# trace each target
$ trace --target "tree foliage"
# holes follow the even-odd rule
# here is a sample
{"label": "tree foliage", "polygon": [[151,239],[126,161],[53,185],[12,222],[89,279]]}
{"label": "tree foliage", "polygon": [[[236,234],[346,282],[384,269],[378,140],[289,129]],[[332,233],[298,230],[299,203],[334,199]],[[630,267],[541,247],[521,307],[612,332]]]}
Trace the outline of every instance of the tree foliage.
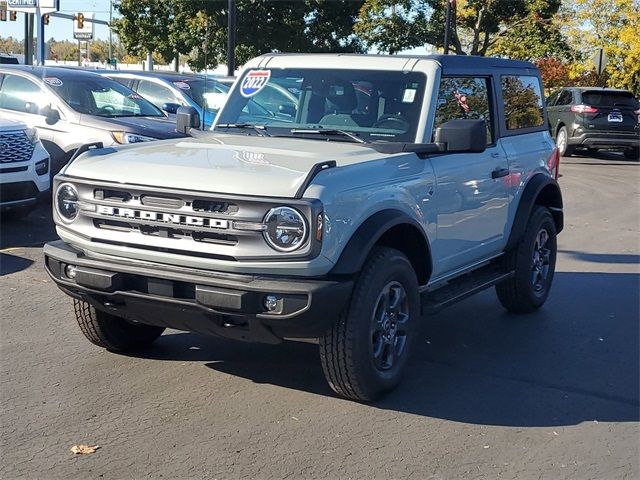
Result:
{"label": "tree foliage", "polygon": [[[565,27],[567,37],[573,41],[573,46],[579,54],[579,60],[570,67],[570,79],[576,83],[605,83],[609,86],[629,89],[637,94],[640,93],[640,39],[638,35],[638,27],[640,23],[640,0],[566,0],[560,13]],[[605,73],[600,79],[595,75],[592,57],[597,48],[603,48],[609,60]]]}
{"label": "tree foliage", "polygon": [[[254,56],[275,51],[302,52],[357,52],[362,50],[360,42],[352,31],[362,1],[293,0],[285,1],[250,0],[237,0],[236,58],[239,65]],[[129,52],[140,55],[150,51],[159,52],[167,61],[177,54],[188,55],[189,63],[193,68],[214,67],[226,60],[227,30],[227,1],[187,0],[123,0],[118,7],[121,16],[115,23],[116,31]]]}

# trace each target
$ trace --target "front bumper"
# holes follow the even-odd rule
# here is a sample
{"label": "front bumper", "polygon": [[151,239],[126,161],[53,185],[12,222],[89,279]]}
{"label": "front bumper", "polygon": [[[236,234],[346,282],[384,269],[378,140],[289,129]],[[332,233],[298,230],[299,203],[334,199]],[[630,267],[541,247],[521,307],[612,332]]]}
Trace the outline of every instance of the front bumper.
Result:
{"label": "front bumper", "polygon": [[636,133],[599,132],[587,132],[577,136],[568,138],[568,144],[590,148],[626,149],[627,148],[638,147],[640,143],[640,135]]}
{"label": "front bumper", "polygon": [[[110,262],[89,257],[61,241],[45,244],[45,268],[58,287],[71,296],[88,302],[96,308],[139,323],[221,336],[246,341],[277,343],[284,338],[313,338],[323,335],[347,304],[353,287],[353,279],[313,279],[242,275],[190,269],[169,268],[148,264]],[[263,304],[267,294],[277,297],[277,308],[269,312]],[[74,279],[68,277],[65,272],[67,264],[77,267]]]}

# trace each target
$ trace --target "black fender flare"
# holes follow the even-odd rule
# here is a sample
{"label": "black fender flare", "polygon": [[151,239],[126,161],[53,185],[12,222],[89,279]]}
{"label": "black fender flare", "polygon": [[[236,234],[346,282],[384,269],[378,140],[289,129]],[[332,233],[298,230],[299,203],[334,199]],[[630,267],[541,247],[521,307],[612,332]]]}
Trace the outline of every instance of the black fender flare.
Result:
{"label": "black fender flare", "polygon": [[360,271],[367,259],[372,249],[389,230],[400,225],[407,225],[419,231],[426,248],[425,254],[417,256],[419,260],[414,258],[412,264],[416,261],[424,261],[425,265],[419,265],[418,271],[424,268],[427,276],[431,274],[431,257],[430,244],[424,230],[418,221],[398,209],[386,209],[373,214],[358,227],[343,250],[337,262],[330,273],[336,275],[353,275]]}
{"label": "black fender flare", "polygon": [[549,209],[553,217],[557,233],[561,232],[564,226],[563,205],[562,196],[559,185],[555,179],[544,174],[540,173],[533,176],[528,182],[525,188],[518,205],[505,251],[516,247],[525,231],[531,213],[535,205],[543,205]]}

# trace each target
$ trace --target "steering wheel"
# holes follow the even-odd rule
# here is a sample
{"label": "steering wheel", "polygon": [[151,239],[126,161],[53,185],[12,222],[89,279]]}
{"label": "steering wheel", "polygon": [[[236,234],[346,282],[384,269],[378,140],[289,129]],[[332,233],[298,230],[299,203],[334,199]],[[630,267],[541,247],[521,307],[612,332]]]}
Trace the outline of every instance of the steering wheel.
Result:
{"label": "steering wheel", "polygon": [[101,107],[98,110],[98,114],[102,113],[106,114],[110,114],[114,112],[115,110],[116,109],[112,106],[108,105]]}
{"label": "steering wheel", "polygon": [[373,124],[372,128],[384,128],[396,130],[401,130],[406,132],[409,128],[409,123],[401,117],[397,115],[383,115]]}

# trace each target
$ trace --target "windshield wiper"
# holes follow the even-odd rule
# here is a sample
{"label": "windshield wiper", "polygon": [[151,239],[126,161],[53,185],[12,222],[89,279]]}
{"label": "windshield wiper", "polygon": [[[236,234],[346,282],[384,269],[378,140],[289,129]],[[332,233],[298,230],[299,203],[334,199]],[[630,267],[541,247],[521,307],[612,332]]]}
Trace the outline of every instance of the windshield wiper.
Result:
{"label": "windshield wiper", "polygon": [[293,129],[289,132],[292,134],[305,134],[333,136],[342,136],[347,137],[354,141],[358,143],[369,143],[354,134],[343,130],[337,129]]}
{"label": "windshield wiper", "polygon": [[256,131],[260,136],[270,136],[266,131],[266,126],[262,125],[257,125],[246,123],[225,123],[223,124],[217,124],[215,128],[238,129],[252,129]]}

